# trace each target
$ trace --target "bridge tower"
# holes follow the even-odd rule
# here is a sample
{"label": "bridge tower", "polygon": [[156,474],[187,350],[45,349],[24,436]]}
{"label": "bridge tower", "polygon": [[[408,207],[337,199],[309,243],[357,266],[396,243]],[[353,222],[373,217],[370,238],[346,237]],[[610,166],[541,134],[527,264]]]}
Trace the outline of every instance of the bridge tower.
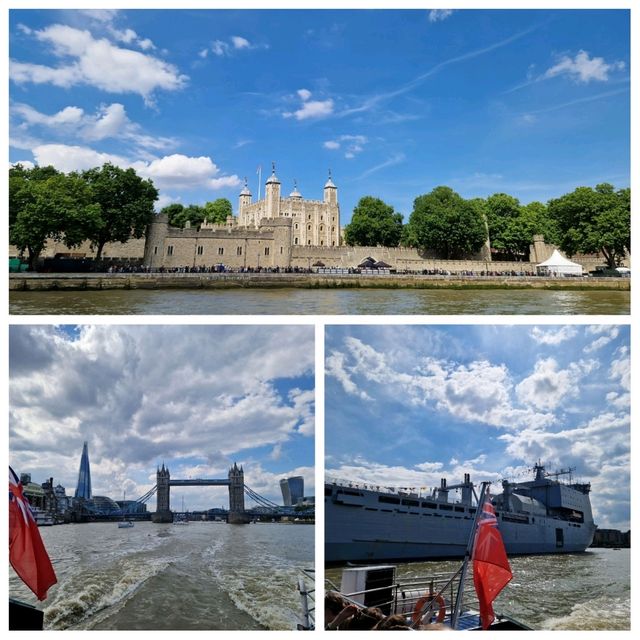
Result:
{"label": "bridge tower", "polygon": [[244,472],[242,466],[238,468],[235,462],[233,466],[229,471],[228,475],[229,483],[229,509],[228,522],[234,524],[245,524],[249,522],[249,518],[245,511],[244,500]]}
{"label": "bridge tower", "polygon": [[173,516],[170,510],[170,476],[169,469],[165,467],[163,462],[162,467],[157,469],[157,507],[156,511],[152,516],[152,521],[158,523],[173,521]]}

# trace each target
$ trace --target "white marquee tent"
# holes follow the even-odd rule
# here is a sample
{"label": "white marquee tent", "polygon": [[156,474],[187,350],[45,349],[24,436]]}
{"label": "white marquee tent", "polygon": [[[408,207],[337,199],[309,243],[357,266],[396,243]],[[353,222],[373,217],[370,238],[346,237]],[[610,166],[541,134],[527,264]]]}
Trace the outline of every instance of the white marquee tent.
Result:
{"label": "white marquee tent", "polygon": [[550,257],[545,261],[537,265],[536,267],[538,274],[543,275],[568,276],[581,276],[583,272],[583,269],[581,265],[573,262],[561,255],[556,248]]}

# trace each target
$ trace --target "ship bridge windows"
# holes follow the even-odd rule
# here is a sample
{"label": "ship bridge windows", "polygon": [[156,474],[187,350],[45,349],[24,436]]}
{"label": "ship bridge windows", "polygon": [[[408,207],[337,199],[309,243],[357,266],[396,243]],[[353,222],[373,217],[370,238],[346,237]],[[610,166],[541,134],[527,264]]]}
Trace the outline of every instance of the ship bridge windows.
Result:
{"label": "ship bridge windows", "polygon": [[378,501],[382,503],[391,504],[400,504],[400,499],[396,497],[383,495],[378,497]]}
{"label": "ship bridge windows", "polygon": [[453,506],[452,505],[442,504],[438,506],[440,510],[448,511],[452,511],[453,510]]}
{"label": "ship bridge windows", "polygon": [[337,491],[337,495],[343,495],[356,496],[360,496],[364,495],[361,492],[347,489],[341,489]]}
{"label": "ship bridge windows", "polygon": [[455,506],[454,509],[457,513],[458,512],[464,513],[465,510],[464,507],[459,506]]}
{"label": "ship bridge windows", "polygon": [[419,506],[419,504],[420,504],[418,500],[407,499],[403,499],[402,501],[402,505],[409,506]]}
{"label": "ship bridge windows", "polygon": [[422,507],[424,508],[437,509],[437,505],[435,503],[427,502],[422,502]]}

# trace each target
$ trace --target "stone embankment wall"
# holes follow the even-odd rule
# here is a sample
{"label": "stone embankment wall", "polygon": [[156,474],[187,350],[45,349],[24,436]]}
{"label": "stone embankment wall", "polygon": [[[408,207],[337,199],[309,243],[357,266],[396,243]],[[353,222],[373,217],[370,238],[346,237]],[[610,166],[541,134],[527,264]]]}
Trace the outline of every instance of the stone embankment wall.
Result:
{"label": "stone embankment wall", "polygon": [[[406,271],[418,272],[425,270],[447,271],[451,273],[471,272],[478,274],[485,272],[505,273],[510,271],[536,273],[536,262],[475,260],[444,260],[425,257],[415,248],[363,247],[292,247],[291,267],[308,268],[321,261],[327,267],[346,268],[355,267],[369,257],[385,262],[398,271]],[[604,259],[592,256],[575,257],[574,261],[580,263],[587,272],[602,264]]]}
{"label": "stone embankment wall", "polygon": [[281,288],[301,288],[305,289],[324,288],[410,288],[431,289],[436,288],[485,289],[506,288],[529,289],[569,289],[580,290],[593,289],[630,290],[630,278],[559,278],[512,276],[493,277],[471,276],[377,275],[344,275],[261,273],[200,274],[192,273],[136,273],[132,274],[61,274],[53,275],[31,274],[9,274],[9,288],[13,291],[140,289],[182,289]]}

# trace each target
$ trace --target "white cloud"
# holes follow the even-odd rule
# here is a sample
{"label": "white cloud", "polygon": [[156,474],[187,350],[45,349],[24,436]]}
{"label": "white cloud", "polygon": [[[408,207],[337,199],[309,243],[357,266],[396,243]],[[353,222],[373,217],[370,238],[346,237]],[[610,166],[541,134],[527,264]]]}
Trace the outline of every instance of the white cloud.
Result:
{"label": "white cloud", "polygon": [[429,11],[428,18],[430,22],[436,22],[443,21],[452,15],[455,10],[447,9],[434,9]]}
{"label": "white cloud", "polygon": [[567,76],[576,82],[581,83],[588,83],[592,81],[598,81],[603,82],[609,80],[609,73],[616,70],[621,70],[625,68],[625,63],[621,61],[608,63],[601,57],[596,57],[590,58],[588,52],[581,50],[572,58],[566,55],[562,56],[556,64],[551,67],[543,74],[542,79],[552,78],[559,76]]}
{"label": "white cloud", "polygon": [[557,345],[567,340],[574,338],[577,334],[577,329],[573,326],[568,325],[558,328],[544,330],[539,327],[533,327],[530,334],[534,341],[540,344],[551,345]]}
{"label": "white cloud", "polygon": [[62,172],[81,171],[109,162],[124,168],[133,167],[141,177],[152,179],[156,187],[163,189],[189,189],[199,187],[214,189],[239,186],[243,183],[237,175],[221,176],[219,167],[207,156],[191,157],[180,154],[174,154],[147,161],[141,160],[132,161],[122,156],[96,151],[92,148],[75,145],[53,144],[44,144],[34,148],[33,153],[37,164],[41,166],[52,165]]}
{"label": "white cloud", "polygon": [[215,55],[220,57],[232,55],[235,51],[265,49],[269,48],[269,44],[257,44],[250,42],[247,38],[237,35],[229,37],[228,41],[217,39],[211,43],[210,49],[201,50],[198,55],[203,58],[207,57],[209,50]]}
{"label": "white cloud", "polygon": [[[174,140],[165,137],[144,135],[141,131],[139,125],[129,120],[123,105],[119,103],[113,103],[109,105],[101,105],[94,115],[87,114],[80,107],[69,106],[52,115],[42,114],[28,105],[19,103],[11,106],[11,115],[22,120],[14,129],[24,132],[30,127],[46,127],[57,137],[63,137],[66,141],[74,137],[83,141],[96,141],[111,138],[116,138],[132,142],[137,148],[159,150],[166,149],[175,144]],[[32,144],[31,148],[42,145],[39,141]],[[14,146],[14,135],[12,135],[12,146]]]}
{"label": "white cloud", "polygon": [[[229,50],[229,46],[226,42],[219,40],[215,40],[211,45],[211,50],[214,54],[218,56],[222,56],[226,54]],[[202,52],[200,52],[200,56],[203,57]]]}
{"label": "white cloud", "polygon": [[190,157],[180,154],[173,154],[148,162],[135,162],[131,164],[138,174],[144,177],[151,178],[156,186],[163,188],[178,189],[186,189],[205,186],[215,189],[233,186],[239,186],[242,182],[238,176],[218,176],[220,171],[218,167],[208,156]]}
{"label": "white cloud", "polygon": [[241,49],[250,48],[251,46],[250,42],[246,38],[239,36],[232,36],[231,39],[233,45],[235,49]]}
{"label": "white cloud", "polygon": [[610,378],[615,381],[618,381],[623,390],[630,391],[630,386],[631,382],[630,378],[631,374],[631,363],[629,355],[629,351],[627,347],[622,347],[616,351],[616,359],[612,361],[610,369]]}
{"label": "white cloud", "polygon": [[311,100],[311,92],[306,89],[299,89],[296,94],[301,98],[302,104],[300,108],[291,112],[283,112],[282,115],[285,118],[294,118],[299,121],[309,119],[324,118],[330,116],[334,111],[334,100],[328,99],[323,101],[315,100]]}
{"label": "white cloud", "polygon": [[[599,349],[605,346],[618,337],[619,333],[619,328],[616,326],[609,326],[607,327],[601,327],[602,331],[606,332],[606,335],[602,335],[591,343],[583,348],[584,353],[590,353]],[[591,333],[600,333],[601,331],[591,331]]]}
{"label": "white cloud", "polygon": [[32,33],[38,40],[50,46],[54,56],[63,60],[61,66],[55,67],[11,61],[10,68],[10,79],[19,84],[29,82],[39,84],[48,83],[65,88],[85,84],[112,93],[135,93],[141,95],[148,103],[152,102],[152,94],[158,90],[172,91],[181,89],[186,85],[188,77],[180,73],[174,65],[149,55],[116,46],[105,38],[95,39],[90,32],[63,25],[57,24]]}
{"label": "white cloud", "polygon": [[364,150],[364,145],[369,141],[364,135],[352,135],[347,134],[339,136],[335,139],[326,141],[322,144],[325,149],[336,150],[344,148],[345,152],[345,158],[353,158],[357,154]]}
{"label": "white cloud", "polygon": [[554,358],[550,357],[537,361],[533,373],[518,384],[516,388],[517,397],[523,403],[541,410],[555,410],[565,398],[579,395],[582,378],[592,372],[597,366],[596,361],[581,361],[577,363],[572,363],[564,368],[559,368],[558,362]]}
{"label": "white cloud", "polygon": [[347,394],[355,395],[364,400],[370,400],[369,396],[364,390],[360,389],[356,383],[352,379],[350,373],[346,367],[346,360],[345,355],[336,351],[330,354],[326,359],[325,376],[332,376],[338,380]]}
{"label": "white cloud", "polygon": [[516,429],[529,424],[539,429],[552,423],[555,416],[531,406],[520,408],[512,403],[513,383],[506,367],[480,360],[464,365],[429,357],[423,359],[413,372],[406,373],[403,366],[395,366],[388,356],[354,337],[347,337],[344,343],[344,351],[333,350],[328,357],[326,364],[326,376],[335,378],[346,392],[366,400],[381,396],[403,397],[411,405],[429,407],[463,420],[482,423],[496,427]]}
{"label": "white cloud", "polygon": [[65,172],[80,171],[101,165],[107,162],[126,168],[130,164],[124,157],[113,154],[99,152],[90,148],[76,145],[54,144],[43,144],[31,149],[37,165],[42,166],[52,165],[60,171]]}
{"label": "white cloud", "polygon": [[35,167],[34,163],[28,160],[20,160],[18,161],[9,163],[9,168],[13,167],[17,165],[21,165],[24,169],[31,169]]}

